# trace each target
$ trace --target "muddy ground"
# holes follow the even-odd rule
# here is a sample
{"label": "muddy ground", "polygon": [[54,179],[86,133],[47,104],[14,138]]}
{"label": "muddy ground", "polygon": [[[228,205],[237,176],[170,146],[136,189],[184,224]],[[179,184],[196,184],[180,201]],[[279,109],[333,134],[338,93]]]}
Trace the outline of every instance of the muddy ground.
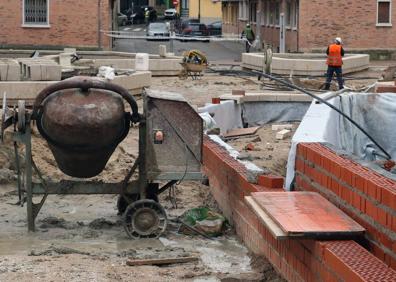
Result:
{"label": "muddy ground", "polygon": [[[206,205],[217,211],[216,204],[210,194],[209,188],[198,182],[183,182],[176,187],[176,207],[167,192],[160,196],[160,201],[168,213],[169,225],[165,234],[159,239],[130,240],[122,227],[122,218],[117,215],[116,201],[118,197],[113,195],[69,196],[50,195],[36,219],[36,233],[28,233],[26,223],[26,207],[17,206],[16,180],[12,141],[7,133],[4,144],[0,148],[0,281],[163,281],[283,281],[273,268],[265,259],[252,256],[238,240],[231,227],[225,231],[225,235],[209,240],[198,235],[192,236],[180,234],[177,218],[189,209]],[[128,136],[118,147],[112,156],[103,172],[91,180],[96,181],[116,182],[121,181],[137,157],[137,128],[132,128]],[[34,161],[48,180],[55,181],[72,178],[66,176],[58,169],[55,161],[46,143],[39,135],[37,130],[33,129],[32,144]],[[200,257],[198,262],[159,267],[153,266],[126,266],[127,258],[169,258],[195,256]],[[191,93],[188,87],[183,94],[195,104],[202,104],[210,100],[210,93],[217,93],[221,87],[229,83],[233,87],[234,81],[226,79],[225,84],[216,83],[213,92]],[[212,79],[210,83],[218,82],[220,78]],[[34,201],[39,202],[41,198],[37,196]],[[170,78],[177,84],[178,79]],[[187,84],[196,84],[190,80]],[[20,156],[23,161],[23,150]],[[195,91],[198,87],[191,86]],[[164,89],[158,86],[153,88]]]}

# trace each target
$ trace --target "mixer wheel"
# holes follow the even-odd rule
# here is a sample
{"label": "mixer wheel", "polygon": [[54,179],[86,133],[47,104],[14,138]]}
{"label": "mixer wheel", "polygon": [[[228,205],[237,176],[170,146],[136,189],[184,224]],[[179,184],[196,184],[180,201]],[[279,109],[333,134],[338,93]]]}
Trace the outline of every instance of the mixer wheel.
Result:
{"label": "mixer wheel", "polygon": [[140,195],[138,194],[132,194],[128,195],[119,195],[117,201],[117,203],[118,215],[122,215],[125,211],[130,203],[132,203],[140,199]]}
{"label": "mixer wheel", "polygon": [[123,216],[124,228],[128,235],[130,237],[134,239],[143,238],[157,238],[161,236],[165,231],[167,226],[167,218],[166,213],[163,207],[158,203],[152,200],[144,199],[143,200],[139,200],[129,205],[125,211]]}

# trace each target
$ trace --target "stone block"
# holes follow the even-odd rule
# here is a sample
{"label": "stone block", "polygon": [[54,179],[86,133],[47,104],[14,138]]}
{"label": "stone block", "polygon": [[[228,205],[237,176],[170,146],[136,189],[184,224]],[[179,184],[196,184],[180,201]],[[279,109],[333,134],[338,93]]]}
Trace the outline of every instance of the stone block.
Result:
{"label": "stone block", "polygon": [[291,130],[285,129],[282,130],[276,133],[276,139],[281,140],[285,139],[291,136]]}
{"label": "stone block", "polygon": [[274,131],[278,131],[286,129],[293,129],[293,125],[291,124],[279,124],[277,125],[272,125],[272,130]]}
{"label": "stone block", "polygon": [[59,64],[63,67],[68,68],[72,67],[71,60],[71,54],[69,53],[62,53],[60,54],[59,55]]}
{"label": "stone block", "polygon": [[167,55],[166,45],[159,45],[159,53],[160,57],[166,57]]}
{"label": "stone block", "polygon": [[237,95],[244,96],[245,94],[245,90],[233,89],[232,91],[232,95]]}
{"label": "stone block", "polygon": [[0,60],[0,81],[19,81],[20,79],[20,67],[17,61],[16,61],[12,59],[3,59],[5,60]]}

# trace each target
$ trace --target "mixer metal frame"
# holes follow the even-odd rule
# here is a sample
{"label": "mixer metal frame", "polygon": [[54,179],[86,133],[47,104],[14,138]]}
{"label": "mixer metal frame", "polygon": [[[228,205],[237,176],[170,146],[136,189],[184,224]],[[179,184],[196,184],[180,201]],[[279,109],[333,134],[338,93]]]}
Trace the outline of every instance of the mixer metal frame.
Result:
{"label": "mixer metal frame", "polygon": [[[19,203],[22,207],[26,201],[28,230],[35,231],[35,220],[48,196],[52,194],[68,195],[83,194],[118,194],[124,206],[118,206],[120,213],[124,212],[124,227],[129,236],[133,238],[148,237],[158,237],[166,230],[166,213],[158,201],[158,196],[182,179],[202,180],[202,174],[195,172],[187,172],[187,168],[182,178],[179,173],[169,174],[163,179],[168,181],[160,188],[156,178],[148,177],[147,170],[147,159],[144,155],[147,148],[147,101],[144,102],[143,115],[135,116],[135,123],[139,122],[139,155],[122,182],[114,183],[109,183],[89,181],[62,180],[58,182],[50,182],[45,179],[32,158],[32,146],[31,141],[32,129],[31,125],[35,119],[35,108],[32,113],[27,112],[23,101],[18,101],[18,107],[11,111],[7,108],[6,96],[3,100],[3,116],[0,135],[3,139],[5,129],[13,125],[12,139],[14,143],[18,185]],[[21,164],[19,157],[18,143],[24,145],[24,173],[22,173]],[[33,197],[42,194],[41,200],[37,203],[33,203]],[[139,171],[137,179],[130,181],[137,169]],[[33,180],[34,171],[38,177],[39,183]],[[134,219],[138,214],[142,220]],[[158,224],[150,228],[150,224]],[[157,218],[152,214],[157,213]],[[127,221],[133,220],[132,224]]]}

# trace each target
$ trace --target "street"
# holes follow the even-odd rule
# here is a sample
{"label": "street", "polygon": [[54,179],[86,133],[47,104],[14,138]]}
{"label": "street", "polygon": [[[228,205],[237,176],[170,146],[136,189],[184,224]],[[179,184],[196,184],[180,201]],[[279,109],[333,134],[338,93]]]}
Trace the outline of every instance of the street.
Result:
{"label": "street", "polygon": [[[178,40],[174,40],[174,52],[176,55],[180,55],[187,50],[197,49],[205,53],[209,61],[224,62],[241,62],[241,55],[244,51],[244,44],[240,42],[186,42],[181,42]],[[168,52],[171,52],[170,41],[149,41],[142,39],[115,39],[114,47],[114,51],[130,52],[135,53],[141,52],[153,54],[158,54],[158,45],[166,45]],[[128,26],[120,27],[120,31],[128,32],[132,33],[128,36],[146,36],[146,25],[130,25]]]}

